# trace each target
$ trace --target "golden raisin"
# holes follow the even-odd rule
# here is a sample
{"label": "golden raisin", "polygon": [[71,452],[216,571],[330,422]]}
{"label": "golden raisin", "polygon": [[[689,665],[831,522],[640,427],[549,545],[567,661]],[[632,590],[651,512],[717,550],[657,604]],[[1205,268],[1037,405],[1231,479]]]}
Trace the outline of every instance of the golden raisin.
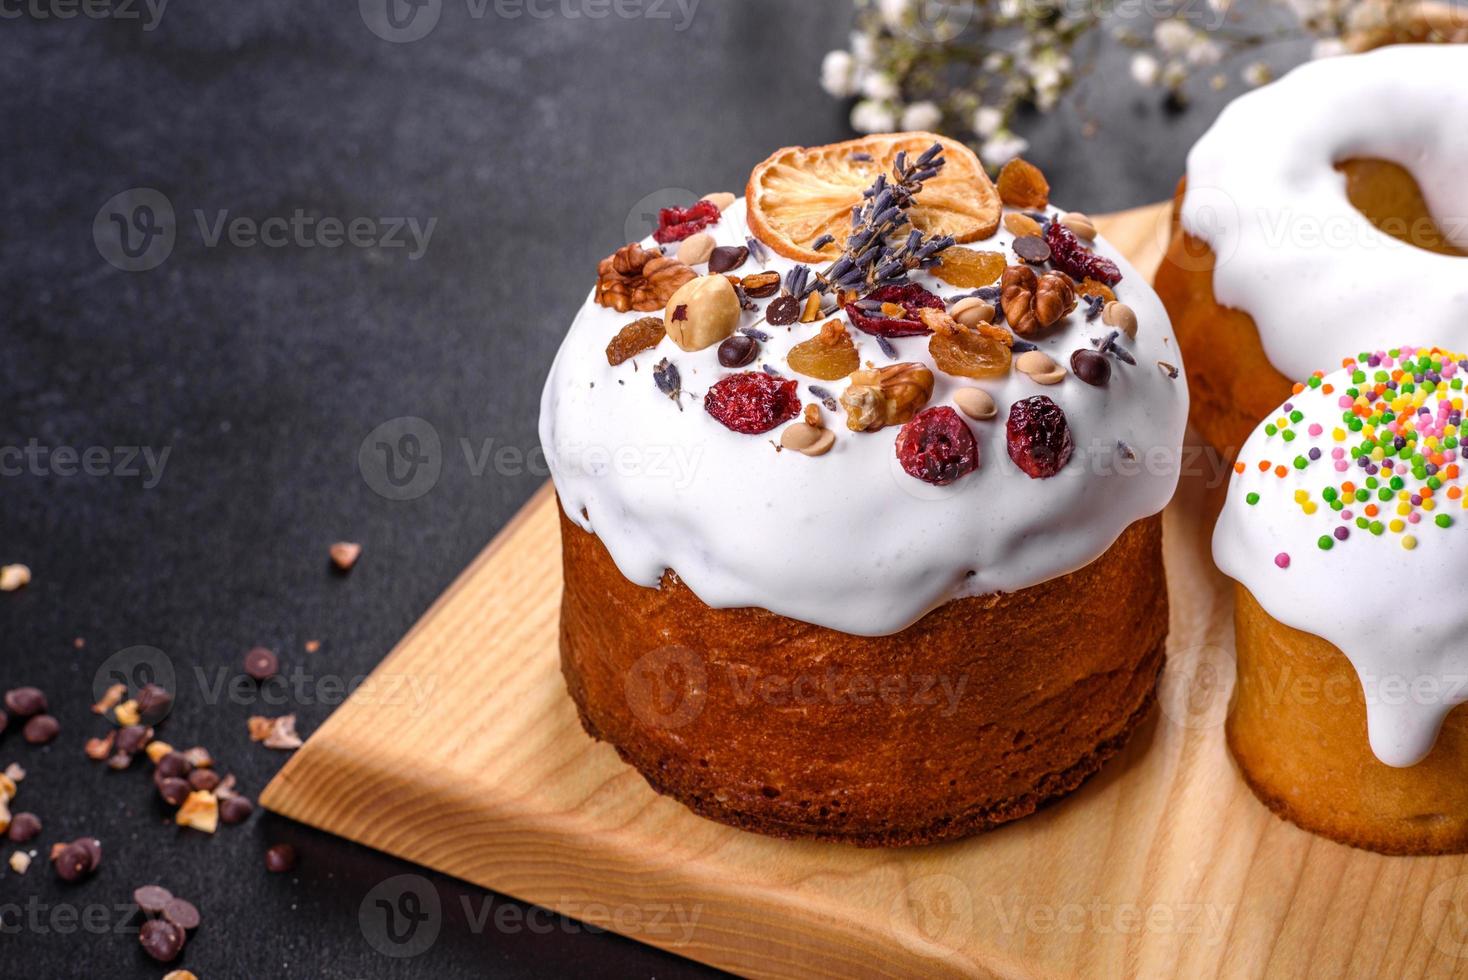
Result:
{"label": "golden raisin", "polygon": [[932,270],[934,276],[951,285],[963,288],[976,288],[989,285],[997,281],[1007,265],[1005,254],[998,252],[979,251],[953,245],[942,253],[942,263]]}
{"label": "golden raisin", "polygon": [[936,366],[947,374],[977,379],[1000,377],[1008,374],[1011,366],[1013,337],[1006,330],[986,324],[971,328],[951,321],[946,323],[934,323],[929,349]]}
{"label": "golden raisin", "polygon": [[1107,302],[1113,302],[1116,298],[1114,291],[1103,283],[1091,278],[1085,278],[1077,288],[1078,294],[1086,296],[1098,296]]}
{"label": "golden raisin", "polygon": [[606,353],[610,365],[617,366],[641,352],[656,347],[665,336],[664,320],[660,317],[644,317],[624,327],[608,345]]}
{"label": "golden raisin", "polygon": [[1030,209],[1045,208],[1048,204],[1049,185],[1040,169],[1020,158],[1014,158],[1002,168],[996,185],[1003,204],[1012,207]]}
{"label": "golden raisin", "polygon": [[790,368],[798,373],[823,380],[832,381],[843,379],[860,368],[859,357],[854,344],[843,323],[833,318],[822,325],[820,333],[808,340],[794,346],[789,353],[787,360]]}

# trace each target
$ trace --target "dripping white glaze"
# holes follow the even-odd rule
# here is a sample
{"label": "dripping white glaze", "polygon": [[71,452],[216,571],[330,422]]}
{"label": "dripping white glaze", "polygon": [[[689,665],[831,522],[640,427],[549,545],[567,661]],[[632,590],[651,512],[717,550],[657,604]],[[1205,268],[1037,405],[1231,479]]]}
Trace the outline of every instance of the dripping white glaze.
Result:
{"label": "dripping white glaze", "polygon": [[[1349,478],[1361,486],[1365,473],[1354,465],[1340,473],[1327,461],[1335,447],[1349,448],[1358,436],[1339,443],[1332,436],[1343,410],[1337,402],[1351,381],[1346,370],[1326,375],[1321,389],[1304,391],[1287,402],[1305,415],[1291,444],[1266,432],[1265,424],[1285,414],[1283,410],[1256,428],[1239,455],[1245,471],[1234,476],[1212,541],[1216,565],[1250,592],[1270,616],[1288,626],[1330,641],[1348,657],[1363,685],[1371,749],[1380,761],[1395,768],[1416,765],[1431,751],[1448,711],[1468,698],[1468,611],[1461,600],[1462,584],[1468,576],[1465,513],[1455,501],[1444,500],[1441,509],[1457,522],[1450,528],[1435,527],[1431,515],[1408,531],[1419,541],[1414,551],[1402,547],[1402,535],[1387,531],[1379,537],[1355,526],[1365,503],[1347,505],[1354,517],[1346,521],[1323,501],[1322,491]],[[1318,447],[1325,459],[1302,470],[1294,469],[1292,461]],[[1323,551],[1316,542],[1345,525],[1350,537]],[[1308,515],[1294,498],[1298,490],[1306,490],[1319,509]],[[1258,468],[1261,460],[1290,467],[1284,479]],[[1394,505],[1374,500],[1386,522],[1395,516]],[[1311,421],[1323,424],[1320,436],[1308,435]],[[1280,568],[1275,559],[1282,553],[1289,556],[1288,568]],[[1253,491],[1261,496],[1254,506],[1245,499]],[[1325,383],[1336,389],[1325,395]]]}
{"label": "dripping white glaze", "polygon": [[[1272,84],[1233,101],[1190,153],[1181,219],[1188,232],[1208,243],[1217,256],[1212,285],[1219,303],[1246,312],[1255,320],[1267,358],[1286,377],[1306,377],[1323,355],[1378,347],[1394,338],[1381,335],[1385,323],[1409,323],[1424,336],[1457,349],[1468,349],[1468,258],[1432,254],[1391,237],[1374,227],[1348,200],[1344,176],[1333,167],[1349,158],[1382,158],[1412,171],[1445,235],[1459,247],[1468,248],[1468,181],[1461,175],[1468,142],[1468,45],[1421,45],[1384,48],[1367,54],[1325,59],[1304,65]],[[1370,314],[1390,309],[1390,319]]]}
{"label": "dripping white glaze", "polygon": [[[1188,402],[1185,378],[1169,379],[1155,366],[1159,360],[1182,366],[1168,318],[1155,293],[1115,249],[1100,241],[1097,250],[1117,262],[1124,274],[1117,296],[1134,308],[1141,326],[1136,341],[1121,341],[1139,362],[1133,368],[1114,361],[1111,384],[1093,388],[1070,375],[1059,385],[1045,387],[1016,372],[1001,381],[975,382],[938,373],[931,406],[951,405],[954,391],[975,384],[991,392],[1001,412],[993,422],[967,421],[980,447],[980,468],[947,487],[932,487],[901,471],[894,450],[898,426],[867,434],[847,431],[842,413],[821,410],[838,439],[832,452],[816,459],[774,449],[781,429],[759,436],[735,434],[705,412],[702,397],[711,384],[732,372],[718,365],[717,346],[687,354],[669,340],[618,367],[608,366],[605,346],[621,327],[646,313],[621,314],[587,300],[568,332],[544,388],[539,432],[558,492],[569,519],[598,535],[626,578],[652,588],[669,568],[704,602],[714,608],[755,607],[859,636],[897,633],[949,598],[1019,590],[1084,567],[1108,549],[1127,526],[1162,510],[1174,492]],[[1065,410],[1076,446],[1074,457],[1057,477],[1031,481],[1007,457],[1004,424],[1011,402],[1043,393]],[[741,323],[771,335],[750,371],[768,365],[799,381],[803,403],[815,402],[808,385],[820,385],[839,398],[847,381],[824,382],[794,374],[785,362],[788,349],[818,332],[820,322],[783,328],[759,322],[766,300],[758,313],[746,313]],[[1111,332],[1098,320],[1086,323],[1084,302],[1076,313],[1033,340],[1068,370],[1070,353]],[[685,392],[680,409],[653,384],[653,366],[665,356],[678,366]],[[721,245],[743,244],[748,233],[742,199],[710,231]],[[932,364],[925,337],[893,339],[900,360]],[[863,362],[889,363],[873,337],[849,327]],[[771,253],[765,267],[752,257],[737,273],[791,269],[795,263]],[[944,298],[970,293],[919,273],[914,279]],[[973,248],[1011,252],[1012,235],[1002,232]],[[1117,449],[1120,440],[1138,457],[1128,462]]]}

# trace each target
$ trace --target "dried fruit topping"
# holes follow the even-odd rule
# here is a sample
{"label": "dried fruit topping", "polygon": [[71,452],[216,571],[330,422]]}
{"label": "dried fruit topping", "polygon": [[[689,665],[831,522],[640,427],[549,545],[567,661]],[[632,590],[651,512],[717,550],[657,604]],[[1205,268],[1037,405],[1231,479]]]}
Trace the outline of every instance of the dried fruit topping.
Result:
{"label": "dried fruit topping", "polygon": [[666,244],[683,240],[718,222],[721,216],[721,211],[717,204],[706,200],[702,200],[686,208],[664,208],[659,213],[659,225],[653,236],[658,243]]}
{"label": "dried fruit topping", "polygon": [[1012,244],[1016,255],[1026,263],[1035,264],[1042,264],[1050,260],[1052,256],[1052,251],[1045,238],[1037,236],[1025,236],[1016,239]]}
{"label": "dried fruit topping", "polygon": [[1098,351],[1083,348],[1075,351],[1071,357],[1071,369],[1079,379],[1092,386],[1104,386],[1109,382],[1112,371],[1109,359]]}
{"label": "dried fruit topping", "polygon": [[932,372],[921,364],[904,362],[877,369],[856,371],[850,377],[851,383],[841,396],[840,403],[847,413],[847,426],[854,431],[877,431],[885,426],[906,422],[931,399],[935,382]]}
{"label": "dried fruit topping", "polygon": [[1008,452],[1012,461],[1032,479],[1042,479],[1054,476],[1066,465],[1073,451],[1073,441],[1066,417],[1062,409],[1046,396],[1035,396],[1013,403],[1006,426]]}
{"label": "dried fruit topping", "polygon": [[800,323],[811,323],[820,318],[822,307],[822,298],[819,292],[813,291],[806,296],[800,318]]}
{"label": "dried fruit topping", "polygon": [[1075,234],[1059,222],[1052,222],[1046,232],[1045,240],[1050,247],[1052,263],[1054,267],[1078,280],[1093,279],[1108,286],[1114,286],[1123,279],[1119,268],[1113,261],[1095,253],[1085,246]]}
{"label": "dried fruit topping", "polygon": [[796,322],[800,317],[802,310],[802,305],[794,296],[784,295],[773,301],[766,310],[766,321],[772,325],[779,326],[787,326]]}
{"label": "dried fruit topping", "polygon": [[944,406],[928,409],[918,414],[901,429],[896,440],[896,454],[901,466],[909,475],[934,485],[946,485],[977,469],[979,464],[979,448],[969,428],[952,408]]}
{"label": "dried fruit topping", "polygon": [[1041,237],[1043,233],[1043,227],[1038,221],[1026,214],[1019,212],[1011,212],[1004,218],[1004,227],[1017,238],[1026,237]]}
{"label": "dried fruit topping", "polygon": [[722,366],[733,369],[745,366],[753,362],[759,353],[760,345],[754,338],[743,334],[735,334],[722,342],[717,352],[719,361]]}
{"label": "dried fruit topping", "polygon": [[1048,206],[1049,184],[1039,168],[1019,158],[1014,158],[1002,168],[998,177],[997,186],[1001,200],[1007,206],[1025,209],[1038,209]]}
{"label": "dried fruit topping", "polygon": [[710,271],[714,273],[728,273],[743,266],[749,257],[749,249],[745,246],[721,246],[713,249],[708,261]]}
{"label": "dried fruit topping", "polygon": [[1084,278],[1077,288],[1078,293],[1083,296],[1099,297],[1108,303],[1116,300],[1116,295],[1110,287],[1092,278]]}
{"label": "dried fruit topping", "polygon": [[1001,300],[1008,323],[1020,336],[1031,336],[1052,325],[1075,310],[1077,301],[1073,283],[1064,273],[1049,272],[1039,275],[1027,266],[1012,266],[1002,275]]}
{"label": "dried fruit topping", "polygon": [[746,372],[724,378],[711,387],[705,397],[705,409],[716,419],[732,431],[747,434],[762,434],[795,417],[801,411],[797,383],[793,380],[783,380],[762,372]]}
{"label": "dried fruit topping", "polygon": [[793,347],[787,358],[790,368],[798,373],[823,380],[834,381],[847,377],[860,367],[860,359],[854,344],[844,325],[833,318],[823,324],[818,335]]}
{"label": "dried fruit topping", "polygon": [[954,245],[943,252],[940,264],[932,269],[932,274],[942,281],[961,288],[975,288],[989,285],[997,281],[1008,263],[1003,252],[981,251]]}
{"label": "dried fruit topping", "polygon": [[606,353],[610,365],[617,366],[639,353],[657,346],[665,336],[664,321],[657,317],[644,317],[624,327],[608,345]]}
{"label": "dried fruit topping", "polygon": [[738,325],[741,308],[735,289],[728,279],[721,275],[710,275],[691,280],[683,285],[669,300],[665,309],[664,326],[668,337],[686,351],[702,350],[730,336]]}
{"label": "dried fruit topping", "polygon": [[630,311],[651,312],[661,309],[678,289],[695,277],[694,271],[683,263],[633,243],[623,247],[599,263],[595,302],[623,313]]}
{"label": "dried fruit topping", "polygon": [[774,295],[779,289],[782,279],[780,273],[772,271],[746,275],[741,281],[741,286],[749,297],[759,299],[768,298]]}
{"label": "dried fruit topping", "polygon": [[[925,335],[930,330],[920,321],[920,310],[925,309],[945,310],[945,305],[941,299],[918,284],[910,284],[879,287],[863,300],[848,304],[845,309],[853,325],[865,332],[876,336],[893,337]],[[880,304],[894,303],[905,311],[906,316],[892,317],[883,315]],[[866,308],[876,303],[876,307]]]}
{"label": "dried fruit topping", "polygon": [[987,323],[981,323],[973,327],[961,324],[945,313],[926,310],[923,315],[924,322],[934,331],[929,343],[929,350],[936,366],[947,374],[975,379],[1000,377],[1008,374],[1011,365],[1013,337],[1007,330]]}

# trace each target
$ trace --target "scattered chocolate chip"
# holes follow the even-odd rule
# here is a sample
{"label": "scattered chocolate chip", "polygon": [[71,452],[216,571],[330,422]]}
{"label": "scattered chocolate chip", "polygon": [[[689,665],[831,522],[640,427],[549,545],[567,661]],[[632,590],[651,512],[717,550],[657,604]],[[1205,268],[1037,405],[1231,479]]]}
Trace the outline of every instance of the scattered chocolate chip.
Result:
{"label": "scattered chocolate chip", "polygon": [[213,791],[220,781],[220,776],[211,769],[196,769],[188,774],[187,783],[195,790]]}
{"label": "scattered chocolate chip", "polygon": [[157,783],[157,788],[160,795],[165,802],[172,806],[180,806],[188,796],[191,790],[188,782],[180,778],[170,777],[161,779]]}
{"label": "scattered chocolate chip", "polygon": [[33,687],[23,687],[10,690],[5,693],[3,702],[7,711],[19,718],[28,718],[46,711],[48,706],[47,700],[44,694],[40,689]]}
{"label": "scattered chocolate chip", "polygon": [[1040,264],[1048,261],[1051,257],[1051,249],[1046,240],[1040,237],[1031,235],[1019,237],[1014,241],[1013,246],[1016,255],[1024,261],[1033,264]]}
{"label": "scattered chocolate chip", "polygon": [[78,842],[63,845],[52,859],[57,874],[63,881],[72,882],[77,881],[94,870],[94,866],[91,853]]}
{"label": "scattered chocolate chip", "polygon": [[743,266],[748,259],[751,251],[745,246],[721,246],[714,249],[708,263],[710,273],[719,274],[727,273]]}
{"label": "scattered chocolate chip", "polygon": [[246,674],[257,681],[265,681],[276,675],[279,669],[279,660],[273,651],[263,647],[255,647],[246,653],[244,659],[244,670]]}
{"label": "scattered chocolate chip", "polygon": [[176,897],[171,897],[162,909],[162,915],[164,919],[184,930],[190,931],[198,927],[201,918],[198,909],[191,903],[184,899]]}
{"label": "scattered chocolate chip", "polygon": [[759,350],[759,344],[752,338],[742,334],[736,334],[723,341],[718,348],[718,358],[721,365],[727,368],[738,368],[749,364],[757,357]]}
{"label": "scattered chocolate chip", "polygon": [[144,951],[154,960],[163,963],[171,962],[178,957],[186,941],[184,931],[174,924],[163,919],[150,919],[142,925],[139,935],[139,941]]}
{"label": "scattered chocolate chip", "polygon": [[118,730],[115,744],[117,751],[131,755],[141,751],[152,738],[154,733],[152,728],[144,725],[129,725]]}
{"label": "scattered chocolate chip", "polygon": [[134,890],[133,899],[142,911],[151,915],[157,915],[162,914],[167,904],[173,900],[173,894],[167,889],[158,885],[144,885]]}
{"label": "scattered chocolate chip", "polygon": [[1109,360],[1106,356],[1096,351],[1082,348],[1074,351],[1071,357],[1071,367],[1074,374],[1082,381],[1093,386],[1104,386],[1109,382],[1112,372]]}
{"label": "scattered chocolate chip", "polygon": [[159,759],[156,766],[156,777],[169,778],[182,778],[187,776],[192,767],[185,755],[177,752],[169,752]]}
{"label": "scattered chocolate chip", "polygon": [[278,844],[269,848],[265,855],[265,863],[267,870],[273,873],[283,873],[291,871],[295,868],[297,861],[296,850],[289,844]]}
{"label": "scattered chocolate chip", "polygon": [[15,814],[11,821],[7,834],[10,841],[17,843],[22,843],[32,840],[41,832],[42,826],[41,822],[35,814],[28,812],[21,812]]}
{"label": "scattered chocolate chip", "polygon": [[60,725],[56,718],[48,714],[38,714],[29,719],[23,729],[23,736],[26,742],[35,745],[42,745],[51,742],[58,734],[60,730]]}
{"label": "scattered chocolate chip", "polygon": [[133,760],[133,755],[121,751],[113,753],[108,759],[107,763],[110,768],[115,771],[121,771],[129,768]]}
{"label": "scattered chocolate chip", "polygon": [[4,710],[0,710],[0,731],[2,731],[8,726],[8,715]]}
{"label": "scattered chocolate chip", "polygon": [[170,710],[173,702],[173,695],[160,685],[150,683],[143,686],[137,693],[134,699],[142,720],[150,724],[156,722]]}
{"label": "scattered chocolate chip", "polygon": [[221,798],[219,805],[219,816],[221,821],[229,826],[241,823],[250,816],[254,808],[252,803],[243,796],[234,795]]}
{"label": "scattered chocolate chip", "polygon": [[801,303],[794,296],[784,295],[774,300],[766,310],[766,321],[775,326],[787,326],[796,322],[799,318],[802,311]]}
{"label": "scattered chocolate chip", "polygon": [[102,859],[102,850],[100,841],[93,837],[83,837],[77,839],[74,843],[82,848],[88,853],[91,863],[91,870],[95,871],[100,866]]}
{"label": "scattered chocolate chip", "polygon": [[744,277],[741,284],[747,295],[756,299],[764,299],[773,296],[779,289],[782,279],[778,272],[771,271],[769,272],[757,273]]}

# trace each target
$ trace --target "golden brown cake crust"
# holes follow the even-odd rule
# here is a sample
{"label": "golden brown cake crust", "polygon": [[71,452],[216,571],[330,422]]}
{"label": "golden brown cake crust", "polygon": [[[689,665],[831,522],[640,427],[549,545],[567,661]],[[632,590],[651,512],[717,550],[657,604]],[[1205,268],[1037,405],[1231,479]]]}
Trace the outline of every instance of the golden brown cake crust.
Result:
{"label": "golden brown cake crust", "polygon": [[1228,743],[1248,785],[1273,812],[1307,830],[1350,846],[1398,856],[1468,852],[1468,723],[1468,711],[1462,706],[1450,713],[1433,752],[1417,766],[1397,770],[1378,761],[1369,747],[1362,685],[1349,659],[1328,641],[1284,625],[1270,616],[1244,586],[1236,586],[1236,636],[1238,680],[1227,723]]}
{"label": "golden brown cake crust", "polygon": [[710,819],[764,834],[883,846],[921,844],[965,836],[1029,814],[1042,804],[1074,789],[1120,749],[1150,708],[1163,659],[1168,613],[1161,554],[1161,517],[1136,522],[1102,557],[1081,570],[1017,593],[954,600],[896,635],[870,638],[847,635],[756,609],[715,610],[705,605],[670,571],[659,589],[642,588],[623,577],[600,540],[561,514],[565,575],[561,630],[563,672],[587,733],[607,741],[658,790]]}

